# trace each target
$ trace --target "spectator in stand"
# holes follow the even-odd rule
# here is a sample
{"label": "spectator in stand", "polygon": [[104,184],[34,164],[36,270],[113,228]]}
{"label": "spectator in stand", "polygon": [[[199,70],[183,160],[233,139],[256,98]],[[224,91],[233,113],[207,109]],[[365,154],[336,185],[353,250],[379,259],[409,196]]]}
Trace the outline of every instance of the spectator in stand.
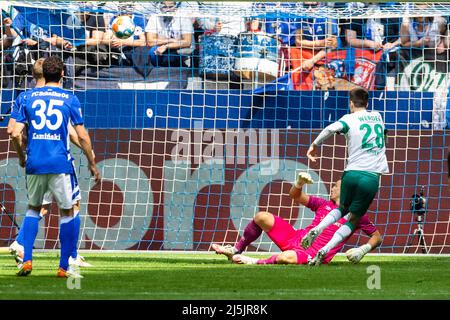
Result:
{"label": "spectator in stand", "polygon": [[223,16],[225,17],[205,18],[199,18],[198,21],[200,27],[205,31],[205,35],[231,36],[235,37],[241,32],[245,32],[245,26],[244,19],[239,16]]}
{"label": "spectator in stand", "polygon": [[278,57],[279,39],[273,35],[269,35],[263,30],[264,26],[263,21],[256,17],[251,17],[246,19],[246,32],[239,33],[238,42],[238,48],[236,51],[235,70],[235,74],[242,79],[250,80],[261,83],[272,81],[278,77],[279,69]]}
{"label": "spectator in stand", "polygon": [[280,67],[279,73],[282,74],[289,71],[290,50],[288,49],[292,46],[295,46],[296,36],[296,31],[298,27],[300,19],[291,17],[286,11],[290,9],[294,10],[303,6],[303,3],[275,2],[263,2],[261,3],[254,3],[253,6],[254,15],[258,16],[259,14],[263,20],[264,18],[263,29],[269,35],[275,36],[279,42],[280,46],[279,51],[279,59],[278,63]]}
{"label": "spectator in stand", "polygon": [[103,13],[94,11],[94,6],[88,2],[84,2],[76,14],[79,23],[85,27],[85,39],[84,43],[75,47],[71,42],[66,39],[61,39],[58,45],[63,47],[64,51],[64,59],[66,71],[64,79],[65,81],[65,87],[71,87],[73,79],[81,74],[86,70],[93,77],[98,77],[98,71],[102,68],[111,66],[111,56],[109,46],[103,43],[106,29],[105,26],[105,21]]}
{"label": "spectator in stand", "polygon": [[338,41],[337,37],[338,33],[337,21],[324,18],[316,18],[316,13],[320,8],[320,4],[316,2],[308,2],[304,3],[309,17],[303,19],[299,24],[295,34],[295,46],[291,48],[289,53],[290,59],[291,69],[294,70],[293,75],[294,88],[297,90],[311,90],[313,82],[313,73],[310,72],[319,61],[325,58],[327,50],[332,50],[338,48]]}
{"label": "spectator in stand", "polygon": [[[385,50],[389,50],[400,45],[399,31],[400,21],[396,18],[372,18],[368,19],[343,19],[339,21],[340,29],[340,37],[343,45],[345,46],[364,49]],[[363,5],[365,5],[365,9],[375,12],[380,10],[380,5],[375,3],[368,3]]]}
{"label": "spectator in stand", "polygon": [[298,19],[294,18],[278,18],[276,19],[266,18],[265,29],[268,34],[276,35],[280,41],[284,46],[290,46],[295,45],[295,35],[298,25]]}
{"label": "spectator in stand", "polygon": [[0,62],[4,65],[1,69],[0,78],[0,88],[7,88],[10,84],[10,79],[14,76],[12,71],[14,63],[11,58],[8,59],[4,56],[8,56],[8,49],[12,47],[13,42],[13,38],[8,35],[6,29],[10,28],[12,24],[12,19],[8,17],[4,18],[0,27],[1,28],[0,51]]}
{"label": "spectator in stand", "polygon": [[145,29],[146,35],[147,45],[151,47],[149,53],[152,65],[156,67],[176,67],[185,66],[184,60],[187,57],[183,54],[191,54],[194,48],[192,39],[193,35],[193,24],[190,18],[183,17],[174,15],[179,5],[174,1],[163,1],[160,5],[162,16],[152,15],[149,19]]}
{"label": "spectator in stand", "polygon": [[[134,13],[134,4],[125,4],[118,7],[119,14],[114,16],[110,20],[108,30],[104,33],[103,43],[110,47],[112,53],[117,53],[121,55],[119,64],[122,65],[128,66],[132,65],[132,54],[135,47],[141,47],[146,46],[146,38],[145,34],[146,20],[143,14]],[[116,17],[121,15],[127,15],[133,20],[135,27],[134,35],[126,39],[118,39],[114,34],[111,28],[112,23]]]}
{"label": "spectator in stand", "polygon": [[[204,31],[199,24],[199,17],[203,16],[200,12],[200,8],[201,6],[200,2],[188,1],[181,1],[177,3],[178,7],[178,11],[180,11],[181,15],[185,16],[191,19],[193,27],[192,44],[191,48],[187,49],[181,49],[181,52],[186,51],[191,52],[191,58],[189,63],[189,67],[198,68],[199,64],[199,52],[200,48],[199,44],[200,38]],[[188,64],[187,61],[184,63]]]}
{"label": "spectator in stand", "polygon": [[[105,22],[103,14],[104,13],[90,12],[92,8],[90,5],[84,9],[87,10],[80,13],[79,12],[78,16],[82,24],[84,24],[86,32],[86,38],[84,46],[80,46],[76,49],[79,51],[99,51],[99,47],[103,42],[104,36],[106,31]],[[65,47],[71,49],[71,45],[67,43]]]}
{"label": "spectator in stand", "polygon": [[5,27],[5,32],[9,39],[15,39],[20,36],[22,45],[27,45],[28,49],[33,53],[33,58],[36,60],[43,56],[43,52],[48,52],[51,48],[55,50],[57,46],[61,48],[62,38],[52,34],[50,30],[34,24],[26,20],[24,16],[18,11],[11,23]]}
{"label": "spectator in stand", "polygon": [[[7,34],[11,34],[11,31],[10,31],[12,23],[12,19],[9,17],[7,17],[3,19],[1,26],[1,39],[0,48],[1,52],[11,47],[13,42],[13,38]],[[8,33],[7,31],[8,28]]]}
{"label": "spectator in stand", "polygon": [[[387,75],[394,70],[398,70],[398,66],[400,59],[398,54],[398,50],[401,44],[400,37],[400,26],[401,20],[398,18],[379,18],[383,6],[388,6],[392,4],[365,3],[358,3],[358,9],[372,12],[375,17],[367,19],[344,19],[340,21],[340,38],[343,45],[346,46],[359,49],[372,49],[375,53],[382,51],[379,62],[377,64],[375,72],[375,89],[381,90],[385,89]],[[352,5],[355,6],[354,2]]]}
{"label": "spectator in stand", "polygon": [[223,75],[228,80],[234,64],[234,58],[237,48],[236,44],[240,33],[245,31],[245,27],[244,18],[237,16],[223,16],[225,17],[207,18],[200,18],[197,22],[199,26],[204,32],[200,42],[200,70],[202,74],[216,78]]}
{"label": "spectator in stand", "polygon": [[31,73],[33,60],[36,60],[42,57],[47,57],[52,53],[61,53],[62,43],[65,41],[60,37],[52,33],[49,26],[43,27],[26,20],[26,16],[17,10],[13,20],[7,17],[4,30],[7,39],[6,43],[12,46],[10,54],[5,54],[6,50],[1,52],[6,55],[2,59],[7,74],[14,78],[16,88],[26,86],[32,81]]}
{"label": "spectator in stand", "polygon": [[447,22],[445,18],[441,17],[432,17],[420,16],[411,18],[407,17],[410,10],[420,11],[429,7],[429,4],[425,3],[418,3],[406,8],[406,14],[401,25],[401,44],[403,48],[406,48],[410,50],[403,50],[406,54],[409,51],[409,59],[413,59],[424,55],[423,49],[435,49],[437,54],[443,53],[447,47],[445,41],[447,30]]}

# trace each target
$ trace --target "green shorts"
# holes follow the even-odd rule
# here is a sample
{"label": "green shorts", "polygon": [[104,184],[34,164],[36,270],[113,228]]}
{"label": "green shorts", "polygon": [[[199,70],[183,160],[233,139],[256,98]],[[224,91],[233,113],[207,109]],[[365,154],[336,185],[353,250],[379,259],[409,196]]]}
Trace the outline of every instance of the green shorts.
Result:
{"label": "green shorts", "polygon": [[343,216],[350,212],[361,217],[366,213],[378,191],[379,187],[379,174],[362,171],[345,171],[341,179],[340,208]]}

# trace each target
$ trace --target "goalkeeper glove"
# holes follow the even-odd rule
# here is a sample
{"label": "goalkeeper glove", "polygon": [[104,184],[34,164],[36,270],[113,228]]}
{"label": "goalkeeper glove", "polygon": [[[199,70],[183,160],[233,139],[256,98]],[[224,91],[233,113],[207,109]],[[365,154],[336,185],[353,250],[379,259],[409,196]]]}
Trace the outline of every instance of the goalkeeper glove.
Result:
{"label": "goalkeeper glove", "polygon": [[357,248],[353,248],[346,251],[346,256],[349,261],[355,263],[355,264],[361,261],[364,256],[369,252],[370,252],[372,248],[368,243]]}
{"label": "goalkeeper glove", "polygon": [[306,183],[308,184],[312,184],[313,182],[312,178],[311,178],[310,174],[309,174],[305,172],[300,172],[297,177],[296,184],[295,182],[295,187],[299,189]]}

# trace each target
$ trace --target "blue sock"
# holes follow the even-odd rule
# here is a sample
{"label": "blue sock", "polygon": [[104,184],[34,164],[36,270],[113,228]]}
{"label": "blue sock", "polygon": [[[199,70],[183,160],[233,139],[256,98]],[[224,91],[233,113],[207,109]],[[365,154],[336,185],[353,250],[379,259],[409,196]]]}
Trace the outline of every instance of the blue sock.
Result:
{"label": "blue sock", "polygon": [[[18,234],[16,238],[16,240],[18,244],[23,246],[24,244],[24,229],[25,219],[24,219],[21,226]],[[42,218],[42,216],[39,216],[39,222]]]}
{"label": "blue sock", "polygon": [[27,212],[21,229],[23,234],[24,257],[23,260],[24,261],[32,260],[32,252],[35,240],[38,234],[40,217],[38,212],[30,209]]}
{"label": "blue sock", "polygon": [[75,239],[75,225],[74,218],[70,216],[60,217],[60,235],[59,235],[61,251],[60,263],[59,267],[67,271],[69,264],[69,258],[71,254],[73,247],[73,243]]}
{"label": "blue sock", "polygon": [[75,241],[73,241],[73,247],[71,252],[71,256],[74,260],[77,256],[77,247],[79,238],[80,230],[80,226],[81,222],[79,212],[75,212],[74,215],[74,219],[75,237]]}
{"label": "blue sock", "polygon": [[24,219],[21,226],[17,237],[16,236],[16,240],[18,244],[23,246],[24,244],[24,230],[25,220],[27,219]]}

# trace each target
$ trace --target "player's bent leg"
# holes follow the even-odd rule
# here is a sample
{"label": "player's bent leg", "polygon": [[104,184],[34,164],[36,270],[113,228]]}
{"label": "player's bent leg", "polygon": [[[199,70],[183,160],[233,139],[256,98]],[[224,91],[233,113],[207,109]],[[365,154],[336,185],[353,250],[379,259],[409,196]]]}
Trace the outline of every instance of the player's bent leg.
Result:
{"label": "player's bent leg", "polygon": [[303,249],[307,249],[312,246],[315,240],[321,233],[324,229],[333,224],[337,222],[343,215],[343,210],[341,209],[336,208],[329,212],[319,224],[315,227],[308,231],[308,232],[302,239],[301,244],[303,248]]}
{"label": "player's bent leg", "polygon": [[313,259],[309,264],[312,265],[318,265],[322,263],[326,255],[334,248],[346,239],[351,236],[356,226],[359,222],[360,216],[350,213],[349,216],[349,220],[336,231],[330,241],[322,248],[318,251],[316,255]]}
{"label": "player's bent leg", "polygon": [[348,221],[350,223],[354,226],[357,226],[360,222],[362,216],[361,215],[357,215],[352,213],[350,213]]}
{"label": "player's bent leg", "polygon": [[253,220],[264,232],[268,232],[273,228],[275,221],[274,215],[268,212],[261,211],[256,214]]}
{"label": "player's bent leg", "polygon": [[298,233],[290,223],[284,219],[278,216],[273,216],[274,221],[273,226],[267,233],[268,236],[277,246],[282,252],[292,249],[298,241],[297,236],[298,238]]}
{"label": "player's bent leg", "polygon": [[217,244],[212,244],[212,249],[218,254],[224,254],[230,259],[236,254],[243,252],[245,248],[258,238],[261,234],[263,230],[266,231],[271,240],[282,250],[284,251],[291,247],[290,239],[295,238],[296,232],[294,229],[287,221],[268,212],[258,212],[250,223],[246,227],[243,235],[239,241],[234,247],[230,246],[225,246]]}
{"label": "player's bent leg", "polygon": [[263,230],[266,231],[271,230],[274,224],[274,219],[273,215],[267,212],[258,212],[250,223],[245,227],[243,235],[238,242],[234,246],[226,245],[212,244],[211,247],[217,254],[221,254],[225,255],[230,260],[235,254],[243,252],[252,242],[259,238]]}
{"label": "player's bent leg", "polygon": [[288,250],[283,252],[277,256],[276,261],[277,264],[297,264],[297,254],[296,252],[292,250]]}
{"label": "player's bent leg", "polygon": [[236,249],[236,253],[241,253],[262,234],[263,231],[268,231],[273,225],[273,215],[267,212],[258,212],[250,223],[246,227],[242,236],[239,241],[235,244],[234,248]]}

